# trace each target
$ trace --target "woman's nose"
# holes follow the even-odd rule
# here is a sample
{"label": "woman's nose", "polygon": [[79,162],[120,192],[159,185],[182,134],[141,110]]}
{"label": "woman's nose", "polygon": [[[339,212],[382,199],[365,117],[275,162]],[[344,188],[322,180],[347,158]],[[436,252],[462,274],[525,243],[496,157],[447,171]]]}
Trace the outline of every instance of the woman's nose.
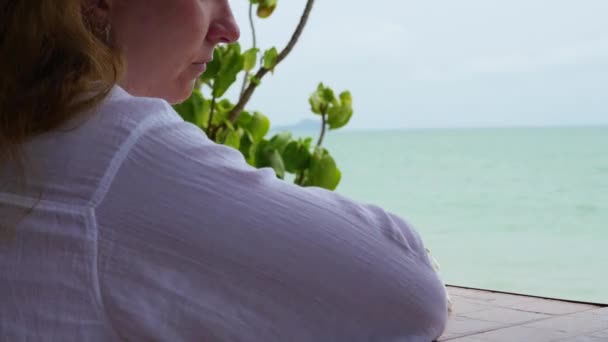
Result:
{"label": "woman's nose", "polygon": [[215,20],[214,20],[210,26],[207,38],[210,42],[214,44],[225,43],[231,43],[235,42],[239,39],[240,35],[240,30],[235,20],[231,10],[227,5],[226,10]]}

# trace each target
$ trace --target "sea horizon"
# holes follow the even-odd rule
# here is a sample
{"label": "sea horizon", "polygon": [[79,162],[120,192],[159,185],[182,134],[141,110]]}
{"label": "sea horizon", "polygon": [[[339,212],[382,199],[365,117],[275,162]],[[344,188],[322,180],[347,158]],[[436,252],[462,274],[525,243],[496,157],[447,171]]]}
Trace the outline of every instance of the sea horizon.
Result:
{"label": "sea horizon", "polygon": [[[483,125],[441,126],[407,126],[391,128],[390,127],[352,128],[347,126],[336,130],[326,130],[326,134],[336,134],[348,132],[381,132],[404,131],[424,131],[447,130],[467,130],[490,129],[520,129],[567,128],[608,128],[608,123],[591,123],[587,124],[581,123],[579,124],[540,124],[536,125],[532,124],[492,125]],[[299,132],[320,131],[321,127],[321,119],[313,125],[302,127],[298,123],[289,125],[278,125],[270,128],[270,133],[277,133],[283,131],[294,131]]]}

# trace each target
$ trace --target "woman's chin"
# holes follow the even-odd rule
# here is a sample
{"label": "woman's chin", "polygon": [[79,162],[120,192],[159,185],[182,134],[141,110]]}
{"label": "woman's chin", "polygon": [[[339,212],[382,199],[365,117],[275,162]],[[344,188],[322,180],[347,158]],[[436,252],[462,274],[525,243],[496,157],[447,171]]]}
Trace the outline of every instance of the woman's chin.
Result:
{"label": "woman's chin", "polygon": [[176,87],[171,95],[164,98],[166,101],[173,105],[182,103],[188,99],[191,95],[194,89],[195,84],[195,80],[187,84],[180,84],[180,86]]}

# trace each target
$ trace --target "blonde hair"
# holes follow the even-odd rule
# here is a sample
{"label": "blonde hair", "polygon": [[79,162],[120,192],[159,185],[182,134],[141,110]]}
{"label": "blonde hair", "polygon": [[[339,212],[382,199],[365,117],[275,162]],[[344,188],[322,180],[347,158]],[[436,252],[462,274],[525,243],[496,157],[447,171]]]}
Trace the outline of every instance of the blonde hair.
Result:
{"label": "blonde hair", "polygon": [[120,50],[112,44],[108,21],[94,16],[88,0],[65,0],[59,1],[37,0],[9,0],[0,2],[0,167],[11,160],[16,163],[20,180],[25,181],[25,166],[22,145],[34,136],[54,130],[81,113],[96,106],[108,95],[112,88],[124,75],[125,63]]}

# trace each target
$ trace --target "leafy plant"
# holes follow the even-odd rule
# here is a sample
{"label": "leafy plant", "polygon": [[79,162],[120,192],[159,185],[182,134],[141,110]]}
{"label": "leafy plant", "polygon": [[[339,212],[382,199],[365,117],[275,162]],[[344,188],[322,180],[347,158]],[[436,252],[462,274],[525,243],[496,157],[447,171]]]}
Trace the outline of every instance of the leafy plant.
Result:
{"label": "leafy plant", "polygon": [[[190,98],[184,102],[174,106],[175,110],[187,121],[199,126],[210,139],[238,150],[242,153],[249,164],[257,168],[272,167],[279,179],[285,179],[286,173],[294,174],[294,183],[303,186],[319,186],[334,191],[341,180],[341,173],[329,151],[321,146],[327,129],[334,130],[346,126],[353,114],[351,92],[345,91],[336,96],[333,90],[321,83],[308,99],[313,114],[320,116],[320,134],[314,146],[312,137],[304,138],[296,138],[289,132],[282,132],[268,138],[271,124],[267,116],[258,111],[245,110],[245,106],[268,72],[273,72],[292,50],[304,29],[315,0],[308,0],[299,22],[287,46],[279,52],[276,47],[271,47],[263,52],[258,48],[253,15],[254,8],[259,18],[269,18],[277,6],[277,0],[249,0],[249,18],[253,39],[253,46],[243,52],[239,43],[218,46],[215,50],[213,61],[209,63],[206,71],[200,77]],[[240,94],[236,104],[224,97],[227,91],[234,85],[242,73],[242,82]],[[208,87],[210,97],[205,97],[201,91]],[[258,66],[257,72],[252,71]]]}

